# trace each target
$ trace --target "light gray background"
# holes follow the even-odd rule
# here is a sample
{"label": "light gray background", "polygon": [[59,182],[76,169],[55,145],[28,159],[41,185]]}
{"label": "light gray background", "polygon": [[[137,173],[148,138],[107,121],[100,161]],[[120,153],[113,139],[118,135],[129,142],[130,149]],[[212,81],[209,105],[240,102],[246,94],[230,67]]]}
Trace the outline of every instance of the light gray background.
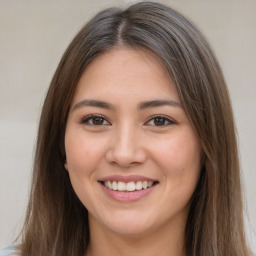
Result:
{"label": "light gray background", "polygon": [[[9,246],[18,233],[24,217],[29,187],[29,182],[31,173],[37,126],[41,107],[48,86],[62,54],[72,38],[86,21],[102,8],[115,5],[123,6],[134,1],[125,1],[111,0],[107,1],[85,0],[81,1],[71,0],[0,0],[0,247]],[[255,236],[256,224],[255,184],[256,180],[256,99],[256,0],[172,0],[161,2],[167,4],[183,13],[195,23],[207,37],[215,52],[222,66],[228,84],[233,105],[239,138],[239,144],[245,188],[245,193],[248,203],[248,218],[246,218],[248,238],[255,252],[256,246],[256,240]]]}

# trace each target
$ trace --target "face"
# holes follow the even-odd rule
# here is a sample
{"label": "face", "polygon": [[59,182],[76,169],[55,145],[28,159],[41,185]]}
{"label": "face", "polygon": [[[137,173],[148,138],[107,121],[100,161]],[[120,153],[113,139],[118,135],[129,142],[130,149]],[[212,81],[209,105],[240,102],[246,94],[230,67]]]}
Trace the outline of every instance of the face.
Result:
{"label": "face", "polygon": [[167,227],[173,228],[178,224],[184,226],[187,218],[189,201],[195,189],[199,175],[200,169],[201,146],[195,132],[192,128],[181,104],[174,85],[154,55],[146,51],[137,51],[125,48],[118,48],[105,53],[92,62],[86,69],[82,75],[77,86],[68,118],[65,137],[66,161],[65,167],[69,173],[72,185],[78,197],[88,210],[90,226],[122,234],[143,234]]}

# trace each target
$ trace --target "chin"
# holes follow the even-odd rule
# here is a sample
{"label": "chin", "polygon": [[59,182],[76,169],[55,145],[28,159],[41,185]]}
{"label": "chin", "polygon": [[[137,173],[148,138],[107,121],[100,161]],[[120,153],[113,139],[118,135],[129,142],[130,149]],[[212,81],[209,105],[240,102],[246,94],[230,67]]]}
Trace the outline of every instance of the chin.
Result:
{"label": "chin", "polygon": [[99,228],[106,227],[104,228],[114,233],[121,235],[128,236],[132,235],[133,236],[147,233],[148,232],[152,229],[154,221],[156,224],[156,222],[152,216],[147,216],[141,212],[135,211],[128,211],[130,212],[124,211],[120,211],[107,215],[102,216],[98,216],[97,220],[92,217],[90,220],[90,224],[99,226]]}
{"label": "chin", "polygon": [[126,236],[133,236],[131,237],[137,236],[144,235],[149,232],[150,232],[151,229],[149,225],[145,225],[134,221],[135,222],[123,223],[122,225],[118,224],[119,225],[114,224],[109,226],[109,229],[113,232],[119,235]]}

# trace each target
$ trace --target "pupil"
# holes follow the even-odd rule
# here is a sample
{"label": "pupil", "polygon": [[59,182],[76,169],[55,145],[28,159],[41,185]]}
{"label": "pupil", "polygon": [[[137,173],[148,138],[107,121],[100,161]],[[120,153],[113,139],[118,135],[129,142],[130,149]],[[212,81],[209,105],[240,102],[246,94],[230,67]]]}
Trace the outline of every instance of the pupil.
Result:
{"label": "pupil", "polygon": [[160,126],[165,124],[165,118],[155,118],[154,123],[155,125]]}
{"label": "pupil", "polygon": [[102,125],[103,121],[103,118],[99,117],[95,117],[94,119],[93,117],[93,124],[96,125]]}

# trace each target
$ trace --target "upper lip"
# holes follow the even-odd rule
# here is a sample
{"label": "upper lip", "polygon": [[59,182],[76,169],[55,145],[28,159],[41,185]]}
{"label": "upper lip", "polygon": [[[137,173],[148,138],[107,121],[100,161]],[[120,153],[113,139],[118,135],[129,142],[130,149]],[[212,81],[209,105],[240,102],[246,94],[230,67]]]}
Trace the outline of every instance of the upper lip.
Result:
{"label": "upper lip", "polygon": [[119,175],[110,175],[112,176],[107,176],[99,180],[100,181],[121,181],[126,183],[130,182],[145,181],[150,181],[154,182],[158,180],[154,179],[145,176],[137,175],[131,175],[127,176]]}

